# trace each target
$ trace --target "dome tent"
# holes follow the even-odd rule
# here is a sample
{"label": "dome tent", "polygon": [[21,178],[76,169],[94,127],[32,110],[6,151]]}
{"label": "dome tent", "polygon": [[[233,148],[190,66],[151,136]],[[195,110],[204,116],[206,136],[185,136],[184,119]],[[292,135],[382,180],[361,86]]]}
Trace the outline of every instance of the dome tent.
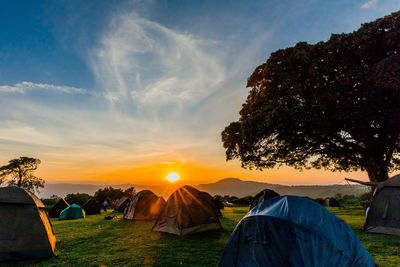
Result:
{"label": "dome tent", "polygon": [[64,198],[60,198],[57,202],[53,207],[49,209],[48,213],[50,218],[58,218],[62,210],[63,210],[69,206],[69,205],[65,200]]}
{"label": "dome tent", "polygon": [[222,217],[222,214],[219,208],[218,209],[218,204],[214,198],[208,193],[204,191],[200,191],[204,196],[204,201],[206,201],[207,205],[212,206],[214,209],[216,213],[219,217]]}
{"label": "dome tent", "polygon": [[21,188],[15,187],[4,187],[0,189],[0,261],[17,260],[21,260],[35,258],[42,258],[54,256],[54,249],[56,242],[49,219],[46,212],[45,207],[41,200],[29,192]]}
{"label": "dome tent", "polygon": [[115,211],[118,212],[124,212],[125,210],[125,209],[130,202],[130,199],[128,197],[124,196],[120,198],[115,205]]}
{"label": "dome tent", "polygon": [[149,190],[144,190],[137,193],[130,202],[127,207],[126,212],[124,216],[125,219],[134,220],[156,220],[160,213],[164,209],[166,202],[162,197],[159,197]]}
{"label": "dome tent", "polygon": [[364,232],[375,233],[391,234],[400,236],[400,175],[397,175],[381,183],[376,187],[368,214],[367,219],[364,226]]}
{"label": "dome tent", "polygon": [[85,212],[85,215],[89,215],[100,214],[101,212],[101,206],[97,201],[95,198],[90,198],[82,207],[82,208]]}
{"label": "dome tent", "polygon": [[277,196],[279,196],[279,194],[272,190],[268,189],[264,189],[256,195],[251,204],[249,210],[256,206],[260,203],[270,198]]}
{"label": "dome tent", "polygon": [[85,212],[80,206],[76,204],[72,204],[61,212],[59,216],[59,220],[76,219],[84,218],[85,216]]}
{"label": "dome tent", "polygon": [[329,207],[342,207],[342,206],[336,199],[332,197],[329,197],[325,199],[323,205]]}
{"label": "dome tent", "polygon": [[221,227],[215,205],[210,203],[209,198],[202,192],[192,187],[185,185],[172,193],[168,200],[164,209],[159,216],[153,227],[152,231],[164,232],[182,236],[194,233],[207,231],[210,230],[221,229]]}
{"label": "dome tent", "polygon": [[376,266],[375,261],[363,246],[351,228],[347,224],[325,208],[311,200],[302,197],[292,196],[280,196],[272,198],[261,203],[251,210],[247,214],[239,223],[232,234],[224,250],[220,260],[218,266],[291,266],[295,267],[306,266],[314,267],[321,266],[338,266],[371,267]]}

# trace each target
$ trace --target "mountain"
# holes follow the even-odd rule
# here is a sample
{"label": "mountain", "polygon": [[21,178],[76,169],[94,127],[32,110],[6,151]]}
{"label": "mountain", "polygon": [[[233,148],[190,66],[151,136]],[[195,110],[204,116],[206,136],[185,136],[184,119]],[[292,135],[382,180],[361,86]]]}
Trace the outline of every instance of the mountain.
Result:
{"label": "mountain", "polygon": [[358,195],[367,192],[368,188],[361,185],[295,185],[291,186],[267,183],[251,181],[244,181],[237,178],[226,178],[214,183],[205,184],[201,184],[196,187],[200,190],[205,191],[213,195],[228,195],[240,197],[251,195],[255,195],[260,191],[266,188],[271,189],[282,195],[290,195],[307,196],[313,198],[322,198],[334,196],[335,194],[340,193],[343,195]]}
{"label": "mountain", "polygon": [[[236,178],[225,178],[214,183],[202,184],[195,186],[199,190],[208,192],[212,195],[228,195],[240,197],[251,195],[255,195],[260,191],[266,188],[271,189],[282,195],[292,195],[307,196],[313,198],[321,198],[333,196],[337,193],[352,195],[356,195],[367,192],[367,187],[360,185],[313,185],[301,186],[297,185],[291,186],[252,181],[246,181]],[[86,193],[93,195],[99,189],[109,186],[116,188],[120,188],[124,190],[130,187],[134,186],[137,191],[148,189],[159,195],[161,195],[166,198],[175,190],[184,184],[176,183],[163,183],[155,185],[137,184],[104,185],[82,184],[56,183],[46,183],[45,188],[41,189],[38,195],[41,198],[48,198],[54,195],[64,197],[70,193]]]}

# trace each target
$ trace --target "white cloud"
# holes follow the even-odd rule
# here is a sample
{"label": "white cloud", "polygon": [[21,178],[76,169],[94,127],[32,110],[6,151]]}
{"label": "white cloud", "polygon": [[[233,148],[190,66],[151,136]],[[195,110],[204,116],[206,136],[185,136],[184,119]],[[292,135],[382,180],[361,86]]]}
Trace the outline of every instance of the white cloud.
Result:
{"label": "white cloud", "polygon": [[164,105],[174,104],[178,106],[185,105],[198,101],[215,91],[224,79],[224,71],[212,51],[215,41],[198,39],[188,34],[178,32],[152,21],[140,17],[133,13],[116,16],[112,22],[110,30],[102,38],[99,46],[91,57],[91,64],[100,86],[106,90],[106,98],[113,103],[130,102],[140,106],[144,105],[162,109]]}
{"label": "white cloud", "polygon": [[86,91],[84,89],[68,86],[61,86],[49,84],[41,83],[35,83],[24,81],[23,82],[17,83],[13,85],[1,85],[0,88],[0,92],[9,93],[24,93],[30,91],[35,91],[46,90],[58,92],[69,93],[82,93]]}
{"label": "white cloud", "polygon": [[378,2],[378,0],[369,0],[369,1],[361,5],[361,8],[366,9],[376,6],[376,5]]}
{"label": "white cloud", "polygon": [[42,90],[71,93],[60,98],[46,94],[46,99],[32,98],[27,94],[22,97],[9,94],[0,96],[0,105],[2,109],[0,116],[0,152],[6,152],[6,158],[13,157],[10,153],[23,154],[27,151],[39,151],[38,157],[47,162],[62,164],[67,162],[84,163],[94,163],[98,165],[115,165],[129,167],[161,161],[182,161],[209,162],[220,164],[224,162],[223,149],[220,143],[220,134],[225,124],[236,114],[248,91],[243,88],[247,74],[251,61],[262,47],[267,37],[262,37],[262,41],[253,40],[249,49],[237,48],[235,42],[222,43],[172,29],[130,13],[131,14],[116,14],[108,30],[102,34],[96,46],[90,50],[89,63],[97,82],[96,92],[79,96],[79,102],[73,93],[87,92],[80,88],[23,82],[12,85],[0,85],[0,92],[22,93],[37,90]]}

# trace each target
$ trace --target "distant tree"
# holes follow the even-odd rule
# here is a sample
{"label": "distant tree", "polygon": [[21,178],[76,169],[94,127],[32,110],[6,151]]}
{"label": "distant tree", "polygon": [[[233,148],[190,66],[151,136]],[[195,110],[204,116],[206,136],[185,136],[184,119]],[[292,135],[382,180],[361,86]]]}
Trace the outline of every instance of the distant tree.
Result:
{"label": "distant tree", "polygon": [[89,194],[85,193],[71,193],[66,196],[65,199],[69,204],[77,204],[80,206],[81,206],[87,202],[91,197]]}
{"label": "distant tree", "polygon": [[44,188],[45,181],[41,178],[37,177],[33,175],[33,171],[37,169],[37,167],[41,162],[39,159],[27,157],[22,157],[10,160],[8,164],[0,167],[0,185],[8,180],[8,185],[20,187],[32,192],[36,191],[40,188]]}
{"label": "distant tree", "polygon": [[358,206],[359,204],[358,198],[356,196],[352,195],[343,195],[339,193],[338,193],[334,195],[334,197],[341,205],[348,206]]}
{"label": "distant tree", "polygon": [[246,205],[246,206],[251,204],[254,198],[255,197],[249,196],[245,196],[247,197],[233,199],[232,198],[231,203],[238,205]]}
{"label": "distant tree", "polygon": [[97,200],[100,203],[105,201],[103,200],[107,200],[113,202],[114,202],[121,198],[123,195],[124,197],[124,193],[121,188],[116,189],[112,187],[106,187],[104,188],[99,190],[95,192],[94,196]]}
{"label": "distant tree", "polygon": [[358,199],[359,203],[363,208],[367,208],[370,203],[370,193],[364,193],[360,195],[359,194]]}
{"label": "distant tree", "polygon": [[229,196],[227,199],[228,202],[233,203],[240,198],[237,197],[235,196]]}
{"label": "distant tree", "polygon": [[41,199],[42,203],[48,208],[52,207],[53,206],[57,203],[58,199],[53,198],[49,198],[47,199]]}
{"label": "distant tree", "polygon": [[240,112],[240,119],[226,127],[222,134],[222,140],[227,160],[240,159],[243,167],[261,169],[284,165],[291,166],[298,169],[307,168],[325,169],[335,171],[348,171],[365,170],[368,174],[370,181],[379,182],[388,179],[388,173],[400,167],[400,11],[362,26],[360,29],[350,34],[332,35],[328,41],[311,45],[301,41],[296,46],[274,52],[265,63],[257,67],[248,80],[247,85],[251,90]]}
{"label": "distant tree", "polygon": [[127,198],[132,198],[136,193],[136,191],[134,187],[130,187],[124,191],[124,196],[129,197]]}

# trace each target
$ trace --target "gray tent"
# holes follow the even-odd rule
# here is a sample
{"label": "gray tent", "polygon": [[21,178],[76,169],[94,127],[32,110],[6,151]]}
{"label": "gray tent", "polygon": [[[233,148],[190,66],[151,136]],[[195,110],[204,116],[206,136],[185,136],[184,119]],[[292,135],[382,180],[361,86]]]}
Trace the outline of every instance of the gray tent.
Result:
{"label": "gray tent", "polygon": [[42,258],[54,256],[54,249],[56,242],[44,204],[37,197],[25,190],[17,187],[4,187],[0,189],[0,261],[17,260],[36,258]]}
{"label": "gray tent", "polygon": [[49,209],[48,213],[50,218],[58,218],[62,210],[63,210],[69,206],[69,205],[65,200],[64,198],[60,198],[56,204],[51,208]]}
{"label": "gray tent", "polygon": [[124,196],[120,198],[115,205],[115,211],[120,212],[124,212],[127,205],[129,204],[130,200],[128,197]]}
{"label": "gray tent", "polygon": [[219,217],[222,217],[222,214],[218,206],[218,204],[214,198],[208,193],[203,191],[200,192],[204,195],[204,201],[206,201],[209,206],[212,206]]}
{"label": "gray tent", "polygon": [[397,175],[379,184],[375,190],[373,198],[364,228],[364,232],[377,233],[400,235],[400,175]]}
{"label": "gray tent", "polygon": [[128,205],[124,217],[125,219],[134,220],[146,220],[150,221],[152,220],[156,220],[160,213],[164,208],[166,203],[164,199],[155,195],[152,191],[146,190],[138,192],[132,200]]}
{"label": "gray tent", "polygon": [[254,207],[258,205],[258,204],[263,202],[273,197],[279,196],[279,194],[274,191],[270,189],[264,189],[255,196],[250,206],[249,210],[250,210]]}
{"label": "gray tent", "polygon": [[101,212],[101,204],[99,204],[95,198],[91,198],[82,206],[82,210],[83,208],[85,212],[85,215],[89,215],[100,214]]}
{"label": "gray tent", "polygon": [[154,225],[152,231],[163,232],[179,235],[181,236],[189,234],[211,230],[220,229],[222,228],[216,211],[217,209],[214,202],[202,192],[192,187],[185,185],[174,192],[169,198],[164,209],[161,213]]}
{"label": "gray tent", "polygon": [[323,205],[329,207],[342,207],[342,206],[336,199],[332,197],[329,197],[325,199]]}

